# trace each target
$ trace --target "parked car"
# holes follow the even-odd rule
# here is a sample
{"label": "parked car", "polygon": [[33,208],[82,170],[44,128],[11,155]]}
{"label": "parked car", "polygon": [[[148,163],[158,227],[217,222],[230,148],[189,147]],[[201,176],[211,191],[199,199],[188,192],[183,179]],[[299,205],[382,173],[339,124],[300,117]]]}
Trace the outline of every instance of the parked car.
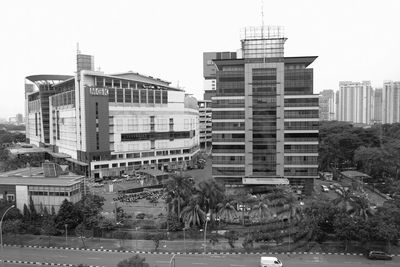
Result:
{"label": "parked car", "polygon": [[340,189],[336,189],[335,192],[342,196],[343,194],[343,193]]}
{"label": "parked car", "polygon": [[367,258],[369,259],[380,260],[392,260],[392,256],[384,252],[380,251],[371,251],[367,254]]}

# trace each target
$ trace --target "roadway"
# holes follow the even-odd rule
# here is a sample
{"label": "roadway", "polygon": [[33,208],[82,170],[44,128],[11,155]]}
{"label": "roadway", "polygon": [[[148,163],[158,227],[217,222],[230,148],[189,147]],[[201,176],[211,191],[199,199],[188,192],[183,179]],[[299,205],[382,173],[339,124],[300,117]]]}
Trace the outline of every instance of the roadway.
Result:
{"label": "roadway", "polygon": [[[15,260],[45,263],[78,264],[83,263],[89,265],[110,267],[114,267],[122,260],[134,255],[133,253],[115,252],[86,251],[57,249],[35,248],[27,248],[5,247],[3,256],[5,260]],[[400,257],[395,257],[393,261],[372,261],[360,256],[332,255],[317,255],[275,255],[283,261],[285,267],[295,266],[297,267],[316,266],[329,267],[345,267],[349,266],[356,267],[368,266],[372,267],[377,266],[400,266]],[[175,255],[175,267],[197,267],[201,266],[220,267],[254,267],[259,266],[260,255]],[[168,267],[172,255],[160,254],[141,254],[152,267]],[[7,263],[4,267],[29,266],[35,266],[27,264],[11,264]]]}

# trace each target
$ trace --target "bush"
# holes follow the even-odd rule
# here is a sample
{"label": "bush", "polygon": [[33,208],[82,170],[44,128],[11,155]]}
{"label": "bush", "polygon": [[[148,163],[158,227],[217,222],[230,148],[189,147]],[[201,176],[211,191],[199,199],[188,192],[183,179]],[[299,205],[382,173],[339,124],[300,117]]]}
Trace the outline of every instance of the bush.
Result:
{"label": "bush", "polygon": [[225,233],[225,237],[228,241],[229,244],[232,249],[235,248],[234,244],[237,239],[238,241],[238,233],[236,231],[230,230],[232,231],[229,231]]}
{"label": "bush", "polygon": [[249,250],[253,248],[253,242],[254,240],[252,235],[248,234],[243,241],[242,245],[245,250]]}

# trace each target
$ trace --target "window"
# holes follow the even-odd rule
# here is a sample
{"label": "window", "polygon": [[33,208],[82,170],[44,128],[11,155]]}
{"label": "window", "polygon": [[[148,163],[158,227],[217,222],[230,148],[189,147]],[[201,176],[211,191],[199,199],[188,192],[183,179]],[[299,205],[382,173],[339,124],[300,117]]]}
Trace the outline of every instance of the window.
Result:
{"label": "window", "polygon": [[132,90],[132,102],[135,103],[139,103],[139,90]]}
{"label": "window", "polygon": [[161,102],[161,92],[160,90],[156,90],[155,93],[155,102],[156,104],[160,104]]}
{"label": "window", "polygon": [[168,91],[164,90],[163,92],[162,90],[162,104],[168,104]]}
{"label": "window", "polygon": [[121,81],[119,80],[113,80],[113,87],[120,88],[121,84]]}
{"label": "window", "polygon": [[109,91],[109,102],[115,103],[115,89],[110,88]]}
{"label": "window", "polygon": [[118,89],[116,90],[117,92],[117,101],[118,103],[122,103],[124,102],[123,89]]}
{"label": "window", "polygon": [[131,103],[132,101],[132,93],[131,89],[126,88],[124,89],[125,93],[125,103]]}
{"label": "window", "polygon": [[149,104],[153,104],[154,102],[154,90],[148,90],[148,102]]}
{"label": "window", "polygon": [[140,90],[140,103],[147,103],[147,91],[145,90]]}
{"label": "window", "polygon": [[112,87],[112,80],[110,79],[106,79],[105,82],[105,86],[108,87]]}

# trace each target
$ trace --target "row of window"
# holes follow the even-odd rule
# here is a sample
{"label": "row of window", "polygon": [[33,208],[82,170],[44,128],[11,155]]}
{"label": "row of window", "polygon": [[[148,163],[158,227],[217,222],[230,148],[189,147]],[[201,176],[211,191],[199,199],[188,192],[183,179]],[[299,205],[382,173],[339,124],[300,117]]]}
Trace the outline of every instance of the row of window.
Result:
{"label": "row of window", "polygon": [[192,131],[179,131],[173,132],[175,131],[165,132],[157,132],[135,133],[125,133],[121,134],[121,140],[122,142],[131,141],[135,141],[156,140],[164,140],[168,139],[170,140],[191,138],[195,136],[195,130],[190,130]]}
{"label": "row of window", "polygon": [[187,157],[169,158],[164,159],[152,160],[136,161],[127,162],[113,163],[112,163],[110,168],[109,165],[110,164],[94,165],[94,169],[98,170],[99,169],[117,168],[120,167],[139,166],[151,164],[163,163],[174,162],[186,161],[190,160],[190,156],[185,156]]}
{"label": "row of window", "polygon": [[153,104],[168,104],[168,91],[164,90],[143,89],[139,90],[127,88],[116,89],[114,88],[109,88],[109,102],[114,103],[120,103]]}
{"label": "row of window", "polygon": [[53,107],[57,107],[69,105],[75,106],[75,91],[67,91],[69,92],[64,92],[50,97],[50,102]]}

